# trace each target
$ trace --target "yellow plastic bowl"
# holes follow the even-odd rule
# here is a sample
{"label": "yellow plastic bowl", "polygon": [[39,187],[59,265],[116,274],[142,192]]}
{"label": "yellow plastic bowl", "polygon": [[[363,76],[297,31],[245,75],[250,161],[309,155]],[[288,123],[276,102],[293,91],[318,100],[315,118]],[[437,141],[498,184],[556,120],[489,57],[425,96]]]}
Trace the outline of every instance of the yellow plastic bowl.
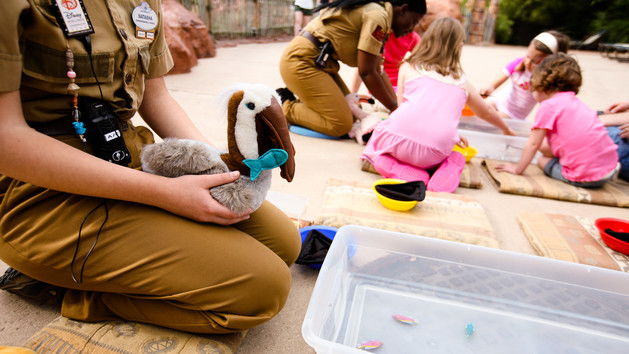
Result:
{"label": "yellow plastic bowl", "polygon": [[397,179],[379,179],[372,184],[372,189],[377,196],[381,204],[387,208],[396,211],[407,211],[413,208],[418,202],[416,201],[401,201],[389,198],[382,195],[376,190],[376,185],[387,184],[397,184],[406,183],[406,181]]}
{"label": "yellow plastic bowl", "polygon": [[476,155],[477,151],[476,149],[470,146],[468,146],[464,148],[459,147],[461,146],[455,145],[452,151],[456,151],[462,153],[465,158],[466,162],[469,162]]}

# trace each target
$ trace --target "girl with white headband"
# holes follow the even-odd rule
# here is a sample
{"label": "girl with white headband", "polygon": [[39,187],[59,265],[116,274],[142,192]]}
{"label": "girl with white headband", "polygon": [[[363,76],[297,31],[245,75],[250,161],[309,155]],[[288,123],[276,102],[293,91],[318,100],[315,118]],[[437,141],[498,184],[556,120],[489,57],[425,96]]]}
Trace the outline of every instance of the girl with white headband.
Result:
{"label": "girl with white headband", "polygon": [[[511,118],[523,120],[527,117],[537,103],[529,91],[529,82],[533,69],[547,56],[559,52],[567,53],[569,43],[569,37],[557,31],[547,31],[539,34],[530,42],[525,56],[516,59],[507,65],[499,77],[488,87],[479,90],[480,94],[485,97],[489,96],[486,100],[489,105],[498,111],[501,117],[506,119]],[[511,79],[511,85],[507,88],[496,91],[496,89],[509,79]]]}
{"label": "girl with white headband", "polygon": [[579,187],[598,188],[612,180],[620,168],[616,145],[608,135],[604,125],[597,117],[597,113],[586,105],[576,97],[582,83],[581,70],[575,58],[563,53],[557,53],[547,57],[534,69],[530,83],[533,97],[541,104],[536,113],[531,133],[517,164],[508,163],[497,165],[496,171],[521,175],[532,161],[538,150],[541,154],[536,163],[548,177]]}

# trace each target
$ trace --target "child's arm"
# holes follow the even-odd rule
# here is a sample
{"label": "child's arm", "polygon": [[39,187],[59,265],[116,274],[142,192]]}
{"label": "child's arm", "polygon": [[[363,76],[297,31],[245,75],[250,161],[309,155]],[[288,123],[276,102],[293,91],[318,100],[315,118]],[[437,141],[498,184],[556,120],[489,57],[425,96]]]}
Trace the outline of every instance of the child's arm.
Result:
{"label": "child's arm", "polygon": [[546,135],[547,129],[533,129],[525,146],[522,153],[521,157],[519,161],[516,165],[510,163],[500,164],[496,166],[496,171],[501,172],[506,172],[518,175],[522,174],[527,167],[531,162],[542,144]]}
{"label": "child's arm", "polygon": [[629,112],[622,112],[624,113],[606,114],[600,115],[599,118],[603,123],[606,127],[609,126],[618,126],[629,123]]}
{"label": "child's arm", "polygon": [[489,86],[482,88],[479,90],[479,94],[483,97],[487,97],[508,79],[508,76],[503,73],[501,73],[501,75],[494,80]]}
{"label": "child's arm", "polygon": [[351,93],[358,93],[359,90],[362,84],[362,81],[359,74],[357,69],[356,69],[352,79],[350,90]]}
{"label": "child's arm", "polygon": [[478,117],[497,127],[506,135],[516,135],[507,125],[499,115],[497,110],[493,109],[488,105],[469,81],[465,81],[464,85],[468,93],[468,98],[466,102],[467,104]]}

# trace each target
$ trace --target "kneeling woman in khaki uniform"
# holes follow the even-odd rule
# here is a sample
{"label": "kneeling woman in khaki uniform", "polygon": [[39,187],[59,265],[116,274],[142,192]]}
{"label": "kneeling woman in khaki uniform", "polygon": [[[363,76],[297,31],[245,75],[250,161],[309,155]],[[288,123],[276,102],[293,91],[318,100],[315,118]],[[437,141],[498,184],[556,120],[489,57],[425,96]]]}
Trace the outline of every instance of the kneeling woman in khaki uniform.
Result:
{"label": "kneeling woman in khaki uniform", "polygon": [[[382,2],[371,0],[338,0],[319,7],[320,15],[312,20],[302,32],[300,36],[294,38],[283,52],[280,62],[280,73],[288,90],[277,90],[282,97],[284,114],[289,122],[332,136],[341,136],[349,132],[353,123],[353,117],[345,98],[350,92],[338,73],[340,67],[338,61],[352,67],[358,67],[359,74],[372,95],[391,111],[397,108],[396,96],[386,75],[381,75],[381,51],[389,33],[392,32],[398,37],[409,34],[426,12],[425,0],[391,0]],[[297,95],[299,99],[295,99],[291,92]]]}
{"label": "kneeling woman in khaki uniform", "polygon": [[[238,331],[263,323],[278,313],[286,302],[291,282],[290,267],[298,256],[300,245],[299,231],[288,217],[267,201],[254,212],[237,215],[215,201],[208,192],[211,187],[236,180],[238,173],[167,178],[140,171],[140,149],[154,139],[148,129],[131,125],[130,118],[137,112],[161,136],[207,141],[168,92],[163,77],[174,64],[165,42],[160,0],[132,1],[121,0],[59,1],[0,1],[0,78],[0,252],[0,258],[12,268],[0,278],[0,288],[25,296],[37,296],[32,292],[56,286],[58,292],[42,292],[37,300],[65,292],[61,313],[75,320],[96,321],[121,318],[197,333],[218,333]],[[84,120],[94,114],[76,107],[95,99],[112,109],[111,120],[118,125],[129,153],[119,155],[125,162],[117,165],[92,155],[97,141],[88,137],[86,144],[73,130],[73,118]],[[87,13],[91,22],[79,20]],[[76,22],[63,23],[64,16]],[[93,34],[84,33],[92,25]]]}

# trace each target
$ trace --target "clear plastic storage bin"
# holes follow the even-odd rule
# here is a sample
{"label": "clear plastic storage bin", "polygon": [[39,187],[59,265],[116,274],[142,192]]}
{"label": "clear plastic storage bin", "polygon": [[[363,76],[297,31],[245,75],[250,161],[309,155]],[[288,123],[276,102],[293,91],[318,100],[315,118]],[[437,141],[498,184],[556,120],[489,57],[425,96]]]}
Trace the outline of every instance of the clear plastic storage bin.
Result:
{"label": "clear plastic storage bin", "polygon": [[[358,347],[365,341],[381,342],[382,346],[370,351],[374,353],[586,353],[627,353],[629,349],[629,274],[601,268],[501,250],[355,226],[346,226],[339,229],[319,274],[302,327],[302,333],[307,343],[319,353],[365,353]],[[394,314],[414,319],[417,323],[406,323],[393,319]]]}
{"label": "clear plastic storage bin", "polygon": [[[457,127],[460,129],[501,135],[502,131],[493,125],[482,119],[475,116],[462,116]],[[504,121],[518,136],[525,137],[529,137],[533,123],[525,120],[509,119],[505,119]]]}
{"label": "clear plastic storage bin", "polygon": [[[517,163],[520,159],[524,147],[528,139],[528,137],[502,135],[462,129],[458,129],[459,135],[468,139],[469,145],[477,150],[476,157],[486,158],[496,160],[508,161]],[[535,163],[540,153],[537,152],[532,163]]]}

